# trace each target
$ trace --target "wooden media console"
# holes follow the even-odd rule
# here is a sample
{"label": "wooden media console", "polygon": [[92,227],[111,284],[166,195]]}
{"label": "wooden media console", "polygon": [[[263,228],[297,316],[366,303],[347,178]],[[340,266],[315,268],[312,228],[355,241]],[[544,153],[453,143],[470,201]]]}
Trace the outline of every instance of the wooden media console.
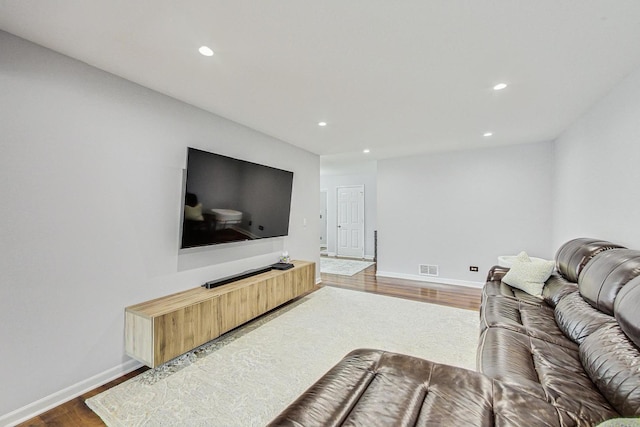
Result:
{"label": "wooden media console", "polygon": [[285,271],[273,270],[210,289],[199,287],[131,306],[125,309],[125,349],[127,354],[150,367],[156,367],[207,342],[293,299],[312,291],[315,287],[315,263],[304,261],[293,261],[294,267]]}

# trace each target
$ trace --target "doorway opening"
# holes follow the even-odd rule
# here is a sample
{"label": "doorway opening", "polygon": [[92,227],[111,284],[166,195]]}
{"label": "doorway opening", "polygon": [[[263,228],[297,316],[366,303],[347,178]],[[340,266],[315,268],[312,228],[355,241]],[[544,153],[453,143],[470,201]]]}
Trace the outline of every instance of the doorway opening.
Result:
{"label": "doorway opening", "polygon": [[328,223],[327,219],[328,205],[328,193],[326,189],[320,191],[320,251],[321,255],[328,255]]}

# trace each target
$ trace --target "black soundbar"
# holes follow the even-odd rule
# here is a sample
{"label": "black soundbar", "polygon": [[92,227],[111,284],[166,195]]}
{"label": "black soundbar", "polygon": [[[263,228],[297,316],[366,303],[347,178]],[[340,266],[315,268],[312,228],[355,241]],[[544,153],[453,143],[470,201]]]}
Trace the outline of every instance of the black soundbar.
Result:
{"label": "black soundbar", "polygon": [[271,271],[271,266],[268,266],[246,271],[238,274],[215,280],[207,282],[203,285],[205,288],[210,289],[239,280],[253,276],[259,274],[266,272]]}
{"label": "black soundbar", "polygon": [[215,280],[207,282],[201,286],[210,289],[217,287],[239,280],[257,275],[263,273],[268,272],[274,269],[282,270],[287,269],[294,267],[294,265],[292,264],[277,263],[277,264],[246,271],[238,274]]}

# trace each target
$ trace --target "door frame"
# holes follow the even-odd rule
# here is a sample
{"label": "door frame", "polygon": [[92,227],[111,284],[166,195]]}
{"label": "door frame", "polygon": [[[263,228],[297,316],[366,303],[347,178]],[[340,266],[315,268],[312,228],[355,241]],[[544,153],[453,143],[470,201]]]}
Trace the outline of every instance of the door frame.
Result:
{"label": "door frame", "polygon": [[355,257],[352,255],[344,255],[340,254],[339,233],[340,204],[338,194],[339,196],[340,189],[349,188],[357,188],[361,190],[362,197],[357,200],[362,213],[362,220],[360,224],[360,238],[359,244],[363,252],[358,257],[364,259],[365,255],[365,220],[366,222],[365,213],[365,184],[356,184],[354,185],[345,185],[336,187],[336,256]]}
{"label": "door frame", "polygon": [[[320,191],[321,197],[324,196],[325,202],[325,211],[320,213],[324,215],[325,233],[324,235],[326,240],[324,241],[325,250],[328,254],[329,248],[329,220],[328,216],[329,210],[329,197],[327,189],[321,189]],[[322,248],[322,243],[321,246]]]}

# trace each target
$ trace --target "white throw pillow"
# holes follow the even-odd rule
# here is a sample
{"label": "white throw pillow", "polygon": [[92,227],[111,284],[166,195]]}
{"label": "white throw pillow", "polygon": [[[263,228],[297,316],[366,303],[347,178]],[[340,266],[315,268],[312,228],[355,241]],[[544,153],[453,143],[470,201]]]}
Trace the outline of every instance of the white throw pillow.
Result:
{"label": "white throw pillow", "polygon": [[555,261],[532,261],[527,254],[523,250],[516,258],[510,269],[505,275],[502,280],[506,284],[519,289],[529,294],[536,296],[541,296],[544,284],[555,268]]}
{"label": "white throw pillow", "polygon": [[532,262],[531,258],[528,255],[525,251],[521,251],[516,257],[514,262]]}

